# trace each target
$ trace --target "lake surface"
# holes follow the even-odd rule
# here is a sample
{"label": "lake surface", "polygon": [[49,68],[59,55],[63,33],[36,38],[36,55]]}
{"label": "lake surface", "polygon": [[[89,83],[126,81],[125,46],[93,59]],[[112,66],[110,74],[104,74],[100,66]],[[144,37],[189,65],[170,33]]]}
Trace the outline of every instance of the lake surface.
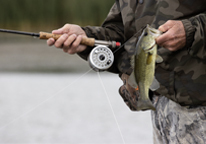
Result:
{"label": "lake surface", "polygon": [[0,143],[56,143],[79,144],[123,144],[124,142],[127,144],[152,144],[152,130],[150,112],[131,112],[118,93],[118,88],[122,83],[117,76],[113,74],[103,73],[97,74],[97,73],[85,71],[77,74],[64,74],[58,73],[54,74],[42,73],[0,73],[0,85],[1,89],[0,100]]}

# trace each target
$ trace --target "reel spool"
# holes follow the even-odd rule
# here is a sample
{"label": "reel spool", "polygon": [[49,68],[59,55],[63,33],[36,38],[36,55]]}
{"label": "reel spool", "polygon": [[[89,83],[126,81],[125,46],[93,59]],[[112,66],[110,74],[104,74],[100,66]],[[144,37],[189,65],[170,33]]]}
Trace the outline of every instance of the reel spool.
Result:
{"label": "reel spool", "polygon": [[104,71],[110,68],[112,65],[114,61],[114,56],[112,51],[106,46],[102,45],[99,45],[95,47],[91,52],[88,59],[89,64],[92,69],[97,72]]}

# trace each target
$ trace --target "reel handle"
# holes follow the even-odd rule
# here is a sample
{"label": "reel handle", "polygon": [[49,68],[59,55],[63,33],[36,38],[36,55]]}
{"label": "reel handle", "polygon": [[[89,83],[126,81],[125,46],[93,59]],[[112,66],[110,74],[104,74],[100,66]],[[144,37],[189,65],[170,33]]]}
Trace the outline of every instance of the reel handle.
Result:
{"label": "reel handle", "polygon": [[[41,39],[45,39],[54,38],[56,40],[62,35],[60,34],[55,34],[43,32],[38,33],[40,34],[39,38]],[[93,38],[82,38],[81,44],[88,46],[89,46],[93,47],[95,44],[95,39]]]}

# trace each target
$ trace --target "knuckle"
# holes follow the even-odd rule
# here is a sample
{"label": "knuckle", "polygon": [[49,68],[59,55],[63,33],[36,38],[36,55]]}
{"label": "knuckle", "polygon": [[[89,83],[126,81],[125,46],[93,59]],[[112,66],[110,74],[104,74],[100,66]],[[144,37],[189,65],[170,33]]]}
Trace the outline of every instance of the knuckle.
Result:
{"label": "knuckle", "polygon": [[65,27],[69,27],[71,25],[69,24],[68,23],[63,26]]}
{"label": "knuckle", "polygon": [[77,37],[77,35],[75,34],[70,35],[72,36],[72,39],[76,39]]}
{"label": "knuckle", "polygon": [[175,21],[171,20],[166,21],[169,23],[167,24],[171,24]]}
{"label": "knuckle", "polygon": [[178,37],[176,35],[173,31],[169,31],[171,32],[168,32],[168,38],[171,40],[173,40]]}
{"label": "knuckle", "polygon": [[175,40],[177,38],[176,35],[172,34],[170,35],[172,36],[170,36],[172,40]]}

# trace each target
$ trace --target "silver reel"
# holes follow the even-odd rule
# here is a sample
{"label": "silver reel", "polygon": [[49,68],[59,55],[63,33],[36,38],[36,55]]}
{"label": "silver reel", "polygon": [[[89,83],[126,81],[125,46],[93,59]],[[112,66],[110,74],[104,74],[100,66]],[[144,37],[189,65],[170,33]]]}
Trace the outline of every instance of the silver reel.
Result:
{"label": "silver reel", "polygon": [[102,45],[99,45],[95,47],[91,52],[89,56],[88,61],[90,66],[93,70],[98,72],[107,70],[108,69],[111,67],[114,61],[114,56],[112,51],[106,46]]}

